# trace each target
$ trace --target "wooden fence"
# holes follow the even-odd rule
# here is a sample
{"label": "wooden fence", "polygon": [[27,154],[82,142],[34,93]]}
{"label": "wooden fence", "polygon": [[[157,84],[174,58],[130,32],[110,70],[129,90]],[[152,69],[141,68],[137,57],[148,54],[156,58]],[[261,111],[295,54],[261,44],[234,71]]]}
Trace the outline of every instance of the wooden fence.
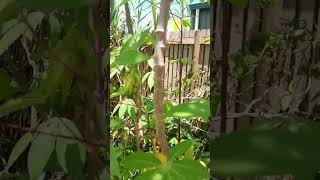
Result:
{"label": "wooden fence", "polygon": [[181,32],[167,32],[167,43],[165,62],[165,82],[164,86],[167,91],[167,98],[173,100],[177,100],[179,90],[180,80],[183,84],[189,76],[191,78],[191,74],[198,73],[197,80],[187,85],[182,85],[181,89],[182,99],[184,101],[189,98],[190,94],[194,88],[199,87],[208,83],[209,60],[210,46],[208,39],[210,35],[210,30],[199,30],[197,31],[193,30],[184,32],[181,40]]}
{"label": "wooden fence", "polygon": [[[319,0],[279,0],[271,6],[261,7],[258,0],[249,0],[249,6],[244,9],[238,9],[232,6],[232,19],[230,29],[230,44],[228,53],[230,70],[236,66],[232,59],[234,55],[243,49],[248,48],[248,42],[254,33],[262,33],[268,35],[275,33],[281,33],[287,36],[291,33],[297,33],[306,32],[310,34],[310,39],[299,40],[289,45],[286,49],[282,49],[277,52],[274,51],[266,57],[267,64],[257,66],[253,72],[244,80],[240,80],[229,76],[228,85],[228,104],[227,106],[228,116],[238,115],[246,110],[253,101],[260,99],[252,107],[249,112],[262,112],[268,114],[272,114],[281,113],[283,97],[291,93],[294,97],[290,100],[289,107],[289,112],[294,112],[302,110],[308,113],[312,112],[319,102],[320,83],[319,78],[314,77],[310,74],[311,70],[319,65],[319,24]],[[221,16],[221,1],[217,1],[217,10],[214,22],[215,36],[215,41],[214,48],[216,57],[220,59],[222,54],[221,33],[222,24],[224,23]],[[228,118],[227,123],[227,132],[231,132],[239,128],[247,126],[251,122],[251,118],[245,117]],[[220,129],[220,121],[216,120],[214,126],[214,131],[219,135]],[[293,87],[293,92],[289,92],[290,86]],[[219,70],[215,70],[218,77],[219,75]],[[306,74],[300,73],[305,70]],[[296,106],[302,105],[303,108]]]}

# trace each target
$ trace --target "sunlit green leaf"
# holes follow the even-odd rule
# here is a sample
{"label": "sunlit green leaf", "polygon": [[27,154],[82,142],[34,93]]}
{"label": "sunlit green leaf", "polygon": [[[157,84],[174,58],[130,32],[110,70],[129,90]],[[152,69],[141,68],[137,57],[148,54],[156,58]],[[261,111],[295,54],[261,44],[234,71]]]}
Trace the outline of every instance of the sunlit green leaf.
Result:
{"label": "sunlit green leaf", "polygon": [[150,76],[148,78],[148,83],[147,81],[148,86],[150,89],[154,87],[154,82],[155,84],[154,80],[154,76],[155,74],[153,70],[150,74]]}
{"label": "sunlit green leaf", "polygon": [[168,111],[166,113],[166,117],[179,117],[184,118],[197,117],[201,117],[205,119],[206,121],[210,114],[210,108],[209,101],[205,100],[201,100],[199,101],[192,101],[184,103],[174,106]]}
{"label": "sunlit green leaf", "polygon": [[125,125],[123,120],[122,119],[112,118],[110,122],[110,128],[113,129],[117,129],[125,127],[123,126]]}
{"label": "sunlit green leaf", "polygon": [[139,169],[150,168],[155,167],[160,165],[161,163],[154,155],[150,153],[137,152],[130,155],[122,162],[123,166],[127,168],[132,170]]}
{"label": "sunlit green leaf", "polygon": [[143,173],[136,178],[138,180],[144,180],[148,179],[157,180],[166,180],[171,179],[173,180],[178,179],[185,180],[208,179],[209,175],[208,174],[207,169],[202,166],[199,161],[189,160],[178,160],[180,161],[170,162],[160,167],[153,170],[147,171]]}
{"label": "sunlit green leaf", "polygon": [[193,145],[194,144],[193,141],[188,140],[186,141],[181,142],[176,145],[172,147],[169,153],[169,160],[173,160],[182,155],[190,149]]}
{"label": "sunlit green leaf", "polygon": [[120,176],[120,169],[118,159],[118,154],[116,150],[113,146],[114,145],[111,145],[110,150],[110,172],[112,176]]}
{"label": "sunlit green leaf", "polygon": [[150,75],[151,73],[152,72],[148,72],[143,76],[142,81],[144,83]]}
{"label": "sunlit green leaf", "polygon": [[148,60],[148,57],[145,55],[135,50],[127,50],[129,51],[122,52],[118,58],[118,64],[125,65],[132,65],[140,63]]}
{"label": "sunlit green leaf", "polygon": [[186,30],[187,27],[192,28],[191,22],[187,19],[183,19],[183,25]]}

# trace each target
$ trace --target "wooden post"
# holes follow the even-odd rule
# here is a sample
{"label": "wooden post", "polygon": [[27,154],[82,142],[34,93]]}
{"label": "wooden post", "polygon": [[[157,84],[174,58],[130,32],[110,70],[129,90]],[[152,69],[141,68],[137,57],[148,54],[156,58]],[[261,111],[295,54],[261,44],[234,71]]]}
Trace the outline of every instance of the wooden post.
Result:
{"label": "wooden post", "polygon": [[[196,30],[195,33],[194,42],[194,46],[193,61],[191,71],[193,73],[197,71],[198,69],[199,62],[200,58],[200,48],[201,32],[200,30]],[[190,92],[193,88],[194,90],[194,85],[192,82],[190,85]]]}
{"label": "wooden post", "polygon": [[194,49],[193,60],[194,61],[192,65],[192,72],[196,72],[198,70],[198,66],[200,57],[200,45],[201,35],[201,31],[197,30],[198,31],[195,31],[194,45]]}

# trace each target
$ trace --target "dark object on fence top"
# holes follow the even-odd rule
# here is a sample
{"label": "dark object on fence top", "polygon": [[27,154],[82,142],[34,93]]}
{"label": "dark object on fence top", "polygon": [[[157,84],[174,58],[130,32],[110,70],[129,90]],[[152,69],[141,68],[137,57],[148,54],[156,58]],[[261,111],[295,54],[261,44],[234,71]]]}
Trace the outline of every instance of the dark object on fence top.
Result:
{"label": "dark object on fence top", "polygon": [[209,8],[209,4],[206,2],[202,3],[198,3],[189,5],[190,9],[191,10],[198,9]]}

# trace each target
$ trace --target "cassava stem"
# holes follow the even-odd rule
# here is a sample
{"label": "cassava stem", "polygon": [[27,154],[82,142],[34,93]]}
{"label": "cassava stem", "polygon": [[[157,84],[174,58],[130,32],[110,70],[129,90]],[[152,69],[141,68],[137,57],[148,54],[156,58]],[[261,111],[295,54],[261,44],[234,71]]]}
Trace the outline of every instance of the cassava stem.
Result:
{"label": "cassava stem", "polygon": [[170,5],[172,0],[161,0],[160,9],[160,14],[159,14],[156,28],[155,32],[156,36],[155,55],[154,53],[155,61],[155,65],[154,69],[155,73],[155,77],[154,100],[155,117],[156,123],[156,133],[158,142],[161,148],[163,154],[167,155],[169,151],[169,147],[166,136],[165,131],[165,124],[163,120],[163,110],[164,88],[163,84],[164,78],[164,74],[165,66],[164,61],[166,34],[167,24],[168,22]]}

